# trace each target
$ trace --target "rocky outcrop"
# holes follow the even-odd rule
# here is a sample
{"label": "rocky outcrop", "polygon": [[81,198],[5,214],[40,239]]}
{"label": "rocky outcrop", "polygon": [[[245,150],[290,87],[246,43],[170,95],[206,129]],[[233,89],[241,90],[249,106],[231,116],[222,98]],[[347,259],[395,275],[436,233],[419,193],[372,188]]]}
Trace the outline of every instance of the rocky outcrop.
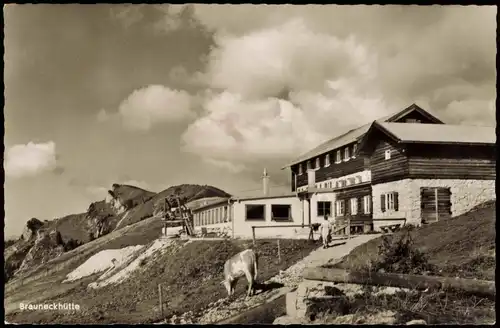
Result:
{"label": "rocky outcrop", "polygon": [[36,239],[34,244],[26,255],[18,271],[21,272],[36,266],[47,262],[52,259],[61,255],[64,251],[64,245],[61,236],[59,232],[55,230],[49,231],[38,230]]}
{"label": "rocky outcrop", "polygon": [[92,240],[100,237],[112,231],[113,227],[112,223],[116,218],[116,213],[114,212],[112,207],[110,207],[108,203],[102,201],[93,203],[88,208],[86,217],[87,219],[87,224],[89,239]]}
{"label": "rocky outcrop", "polygon": [[118,215],[124,213],[127,209],[121,199],[118,198],[112,190],[108,190],[108,193],[105,200],[105,203],[109,205],[113,210],[116,215]]}
{"label": "rocky outcrop", "polygon": [[5,257],[4,266],[4,281],[6,282],[13,277],[14,273],[18,270],[26,256],[34,244],[36,239],[32,239],[28,241],[20,239],[16,244],[6,249],[4,253]]}
{"label": "rocky outcrop", "polygon": [[32,218],[27,222],[22,234],[18,240],[4,251],[4,277],[5,281],[9,280],[21,266],[27,255],[35,244],[36,243],[37,235],[42,228],[44,227],[44,223],[36,218]]}
{"label": "rocky outcrop", "polygon": [[35,218],[32,218],[27,222],[22,234],[22,239],[26,241],[27,241],[36,236],[36,232],[42,227],[45,226],[43,222]]}

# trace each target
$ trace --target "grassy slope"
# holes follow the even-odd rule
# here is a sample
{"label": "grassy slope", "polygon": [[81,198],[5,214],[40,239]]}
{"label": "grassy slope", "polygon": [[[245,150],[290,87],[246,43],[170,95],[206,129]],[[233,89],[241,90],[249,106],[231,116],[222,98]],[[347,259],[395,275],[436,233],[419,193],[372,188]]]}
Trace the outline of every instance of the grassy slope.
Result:
{"label": "grassy slope", "polygon": [[[134,186],[114,184],[112,189],[115,197],[119,198],[121,203],[134,207],[127,212],[117,215],[110,205],[106,204],[104,200],[92,203],[89,207],[88,211],[84,213],[69,215],[52,221],[48,221],[44,223],[43,229],[48,230],[57,229],[61,234],[62,239],[65,243],[72,239],[83,243],[87,243],[91,240],[90,235],[89,217],[104,221],[109,228],[107,231],[117,230],[123,227],[143,220],[153,215],[153,204],[161,199],[171,196],[178,192],[182,198],[187,200],[215,196],[227,196],[228,194],[221,190],[212,186],[190,185],[181,185],[171,187],[159,193],[151,192]],[[4,277],[11,277],[7,272],[15,271],[21,262],[26,252],[17,252],[16,258],[13,257],[11,262],[4,266]],[[22,244],[21,240],[13,243]],[[120,222],[120,226],[116,225]]]}
{"label": "grassy slope", "polygon": [[64,242],[66,242],[71,239],[85,242],[89,241],[86,213],[81,213],[79,214],[75,214],[69,215],[57,220],[52,221],[49,225],[49,229],[54,228],[59,231]]}
{"label": "grassy slope", "polygon": [[84,262],[93,255],[105,249],[116,249],[128,246],[147,244],[160,236],[162,224],[161,220],[152,218],[111,233],[79,247],[71,251],[67,252],[43,265],[14,278],[5,285],[5,302],[15,305],[21,300],[25,299],[34,300],[41,300],[56,296],[65,291],[72,286],[59,284],[65,279],[67,274]]}
{"label": "grassy slope", "polygon": [[[74,284],[73,289],[54,297],[49,297],[52,301],[67,302],[76,302],[82,306],[84,310],[78,313],[66,316],[56,312],[20,312],[7,315],[10,322],[49,322],[54,321],[72,323],[142,323],[158,321],[160,317],[156,307],[158,303],[157,287],[160,282],[164,285],[164,298],[167,302],[165,316],[191,311],[196,312],[205,308],[208,304],[226,296],[225,289],[221,286],[223,263],[232,255],[251,245],[251,241],[195,241],[145,264],[143,268],[122,284],[115,286],[108,286],[98,290],[87,290],[84,284]],[[277,263],[275,241],[262,240],[258,242],[259,264],[259,280],[264,281],[303,258],[318,246],[305,240],[283,240],[280,246],[285,260],[281,263]],[[129,245],[125,236],[110,243],[114,248]],[[237,293],[241,294],[246,289],[245,278],[237,286]],[[63,278],[63,273],[69,273],[69,268],[58,273],[59,279]],[[77,261],[81,264],[88,256]],[[45,280],[55,281],[46,277]],[[70,267],[77,267],[76,263]],[[98,247],[103,249],[109,247]]]}
{"label": "grassy slope", "polygon": [[[460,216],[421,227],[412,232],[412,237],[417,247],[428,254],[430,262],[442,270],[441,274],[465,277],[472,277],[480,279],[494,280],[495,274],[495,239],[496,201],[489,201]],[[365,268],[371,261],[375,261],[378,257],[377,253],[378,247],[381,243],[381,239],[377,238],[356,248],[336,266],[351,270]],[[398,232],[392,237],[398,237]]]}

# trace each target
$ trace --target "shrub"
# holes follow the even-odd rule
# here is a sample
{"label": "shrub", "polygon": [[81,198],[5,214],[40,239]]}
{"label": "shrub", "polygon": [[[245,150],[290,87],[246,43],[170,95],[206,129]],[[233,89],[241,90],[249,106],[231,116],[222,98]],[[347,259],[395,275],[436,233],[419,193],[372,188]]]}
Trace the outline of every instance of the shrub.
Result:
{"label": "shrub", "polygon": [[14,239],[7,239],[7,241],[6,239],[4,243],[5,247],[6,248],[7,248],[13,245],[14,243],[15,245],[16,240]]}
{"label": "shrub", "polygon": [[427,271],[434,271],[432,266],[429,264],[427,256],[415,246],[413,239],[411,237],[411,232],[414,228],[404,228],[405,233],[399,238],[394,238],[391,236],[383,236],[382,243],[378,248],[379,260],[371,264],[375,271],[385,270],[383,271],[387,272],[409,274],[421,274]]}
{"label": "shrub", "polygon": [[64,242],[64,251],[67,252],[80,246],[84,243],[74,239],[69,239],[65,244]]}

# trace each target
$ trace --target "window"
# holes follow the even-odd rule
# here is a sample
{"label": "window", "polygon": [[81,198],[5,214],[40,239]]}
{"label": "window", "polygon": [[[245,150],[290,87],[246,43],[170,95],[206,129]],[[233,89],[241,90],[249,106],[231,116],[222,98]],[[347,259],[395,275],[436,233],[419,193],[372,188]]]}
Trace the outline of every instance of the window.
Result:
{"label": "window", "polygon": [[303,168],[302,164],[299,164],[298,171],[298,175],[302,175],[303,173]]}
{"label": "window", "polygon": [[408,123],[419,123],[422,122],[418,119],[415,119],[407,118],[406,121]]}
{"label": "window", "polygon": [[307,170],[310,170],[311,168],[311,161],[307,161]]}
{"label": "window", "polygon": [[265,220],[265,205],[249,204],[250,205],[246,205],[246,220]]}
{"label": "window", "polygon": [[320,159],[319,157],[315,159],[315,169],[319,169],[320,167]]}
{"label": "window", "polygon": [[350,211],[351,215],[357,215],[358,209],[358,199],[356,198],[351,198],[350,201]]}
{"label": "window", "polygon": [[330,216],[331,216],[331,202],[329,201],[318,201],[317,204],[317,216],[324,217],[325,215]]}
{"label": "window", "polygon": [[363,202],[364,214],[370,214],[371,212],[371,196],[369,195],[367,195],[363,197]]}
{"label": "window", "polygon": [[382,194],[381,197],[381,210],[382,212],[389,211],[398,211],[398,193],[396,192],[389,192],[391,193]]}
{"label": "window", "polygon": [[357,149],[357,143],[356,143],[353,145],[352,156],[354,158],[356,157]]}
{"label": "window", "polygon": [[326,154],[325,159],[325,167],[328,167],[330,164],[330,154]]}
{"label": "window", "polygon": [[337,201],[336,202],[336,216],[343,216],[345,212],[344,205],[344,200],[339,200]]}
{"label": "window", "polygon": [[386,150],[385,153],[385,160],[391,159],[391,150]]}
{"label": "window", "polygon": [[350,158],[350,154],[349,147],[345,147],[344,152],[344,161],[348,161]]}
{"label": "window", "polygon": [[335,163],[340,163],[341,161],[341,152],[339,149],[336,153],[336,158]]}
{"label": "window", "polygon": [[292,217],[291,216],[291,205],[277,205],[272,204],[271,207],[272,220],[277,221],[291,221]]}
{"label": "window", "polygon": [[355,178],[348,178],[347,181],[347,185],[352,185],[356,183],[355,180]]}
{"label": "window", "polygon": [[360,176],[356,176],[355,179],[355,183],[362,183],[362,177]]}

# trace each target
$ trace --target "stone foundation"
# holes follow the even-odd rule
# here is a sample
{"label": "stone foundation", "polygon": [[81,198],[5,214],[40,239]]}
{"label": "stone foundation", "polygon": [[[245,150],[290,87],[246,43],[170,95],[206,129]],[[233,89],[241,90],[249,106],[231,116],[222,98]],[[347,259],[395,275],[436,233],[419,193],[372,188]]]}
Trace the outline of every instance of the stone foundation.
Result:
{"label": "stone foundation", "polygon": [[[380,231],[380,226],[401,223],[398,219],[402,218],[406,218],[406,224],[421,225],[421,200],[420,187],[435,187],[450,188],[451,194],[451,208],[452,216],[458,216],[470,210],[474,207],[484,202],[491,200],[496,199],[495,186],[495,180],[469,180],[447,179],[405,179],[403,180],[374,185],[372,187],[372,199],[373,207],[374,231]],[[380,195],[388,192],[399,192],[399,206],[398,211],[381,211]]]}

